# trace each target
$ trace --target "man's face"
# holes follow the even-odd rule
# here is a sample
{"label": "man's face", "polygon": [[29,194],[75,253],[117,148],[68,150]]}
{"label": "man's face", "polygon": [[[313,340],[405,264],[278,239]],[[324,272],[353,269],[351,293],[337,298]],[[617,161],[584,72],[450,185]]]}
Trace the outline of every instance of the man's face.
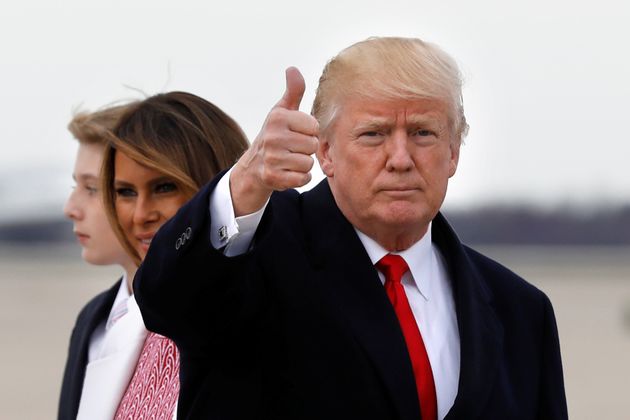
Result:
{"label": "man's face", "polygon": [[82,258],[90,264],[102,265],[119,264],[125,267],[132,266],[132,261],[121,246],[108,221],[103,204],[100,192],[99,170],[103,159],[104,146],[97,144],[88,144],[80,143],[76,157],[73,175],[76,185],[66,202],[64,209],[65,215],[74,222],[74,232],[82,248]]}
{"label": "man's face", "polygon": [[407,100],[371,100],[358,98],[345,100],[339,110],[339,114],[325,134],[321,135],[318,157],[323,171],[328,177],[337,204],[344,215],[353,225],[391,251],[406,249],[421,238],[440,207],[446,194],[448,179],[455,173],[459,155],[459,141],[454,141],[445,103],[435,99]]}

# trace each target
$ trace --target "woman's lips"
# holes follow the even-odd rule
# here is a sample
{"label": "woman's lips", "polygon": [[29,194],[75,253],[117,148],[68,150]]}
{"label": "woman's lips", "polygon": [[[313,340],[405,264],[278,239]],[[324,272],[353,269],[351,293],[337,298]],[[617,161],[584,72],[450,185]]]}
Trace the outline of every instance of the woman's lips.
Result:
{"label": "woman's lips", "polygon": [[141,249],[142,250],[146,253],[148,250],[155,233],[153,231],[152,233],[140,234],[136,235],[136,239],[137,239]]}

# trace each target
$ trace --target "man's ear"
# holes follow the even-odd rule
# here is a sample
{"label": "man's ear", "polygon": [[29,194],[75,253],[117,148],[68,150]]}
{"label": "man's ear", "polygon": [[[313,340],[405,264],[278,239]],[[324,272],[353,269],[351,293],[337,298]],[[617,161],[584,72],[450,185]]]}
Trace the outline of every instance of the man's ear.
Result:
{"label": "man's ear", "polygon": [[327,136],[321,135],[319,139],[319,143],[318,148],[316,154],[320,166],[324,174],[328,177],[334,177],[333,148]]}
{"label": "man's ear", "polygon": [[451,142],[450,147],[451,157],[450,155],[449,170],[449,178],[453,176],[456,172],[459,160],[461,142],[456,140],[456,141]]}

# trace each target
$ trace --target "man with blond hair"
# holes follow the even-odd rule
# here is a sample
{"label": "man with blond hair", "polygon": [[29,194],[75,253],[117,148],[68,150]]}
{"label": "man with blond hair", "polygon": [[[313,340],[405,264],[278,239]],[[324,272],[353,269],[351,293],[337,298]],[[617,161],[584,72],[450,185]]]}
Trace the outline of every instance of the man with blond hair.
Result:
{"label": "man with blond hair", "polygon": [[[345,49],[328,63],[321,77],[311,116],[298,110],[306,84],[296,68],[287,69],[285,94],[271,111],[258,137],[234,167],[210,183],[157,234],[133,284],[147,327],[174,339],[182,352],[180,415],[187,418],[342,419],[467,419],[567,419],[567,415],[557,330],[551,304],[544,294],[507,269],[462,244],[439,211],[445,197],[448,181],[456,172],[462,140],[467,130],[461,95],[461,78],[456,63],[438,47],[415,38],[372,38]],[[312,190],[301,194],[291,189],[308,183],[315,153],[326,178]]]}
{"label": "man with blond hair", "polygon": [[[135,302],[130,297],[131,285],[137,266],[121,245],[110,225],[103,204],[100,173],[108,137],[120,118],[131,104],[122,104],[108,107],[94,112],[80,112],[73,117],[68,126],[69,131],[78,141],[78,148],[72,177],[76,184],[64,207],[64,213],[73,223],[73,230],[82,249],[82,257],[87,263],[97,265],[119,265],[124,271],[122,277],[110,288],[93,297],[81,310],[72,331],[64,373],[58,409],[58,420],[88,419],[93,420],[112,418],[135,367],[135,360],[147,333]],[[125,322],[112,326],[125,315]],[[116,352],[109,350],[115,346]]]}

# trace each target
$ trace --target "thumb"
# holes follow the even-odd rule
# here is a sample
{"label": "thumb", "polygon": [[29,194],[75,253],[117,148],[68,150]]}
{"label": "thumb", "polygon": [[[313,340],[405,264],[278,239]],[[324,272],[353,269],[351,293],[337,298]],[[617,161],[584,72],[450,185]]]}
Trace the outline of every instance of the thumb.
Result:
{"label": "thumb", "polygon": [[299,70],[295,67],[288,67],[285,72],[286,78],[286,89],[283,96],[276,105],[276,107],[280,107],[292,110],[298,110],[305,90],[305,82],[303,77]]}

